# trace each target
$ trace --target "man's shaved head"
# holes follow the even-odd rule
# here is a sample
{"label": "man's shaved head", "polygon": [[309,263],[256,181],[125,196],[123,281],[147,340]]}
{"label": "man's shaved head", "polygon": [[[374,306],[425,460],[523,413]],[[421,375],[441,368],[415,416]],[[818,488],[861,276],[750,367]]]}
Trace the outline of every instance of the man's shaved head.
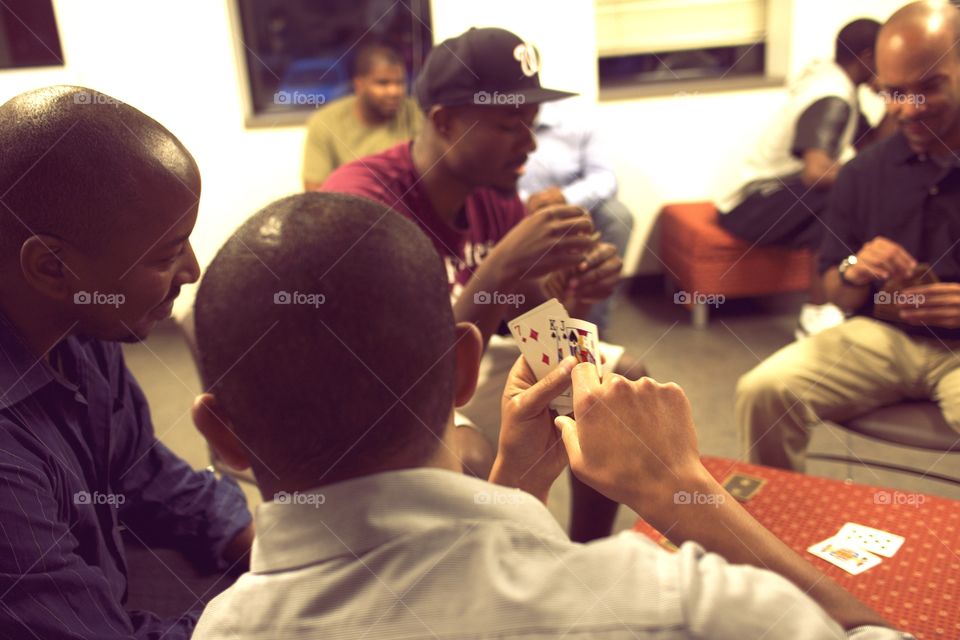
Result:
{"label": "man's shaved head", "polygon": [[950,151],[960,146],[960,51],[957,41],[960,36],[960,10],[949,2],[929,0],[909,4],[894,13],[880,31],[877,44],[877,63],[878,81],[888,98],[888,108],[897,118],[903,132],[916,151]]}
{"label": "man's shaved head", "polygon": [[0,106],[0,147],[3,151],[0,172],[0,258],[8,260],[26,238],[35,234],[53,234],[83,248],[101,249],[125,231],[141,225],[160,208],[174,206],[185,212],[199,195],[199,173],[194,159],[178,140],[160,124],[134,108],[101,93],[81,87],[56,86],[23,93]]}
{"label": "man's shaved head", "polygon": [[181,285],[195,281],[200,273],[189,240],[197,215],[201,180],[195,160],[172,133],[142,112],[102,93],[81,87],[57,86],[25,92],[0,106],[0,270],[0,309],[27,334],[33,326],[46,325],[29,339],[38,350],[48,348],[53,337],[70,331],[103,340],[142,340],[156,323],[169,315]]}
{"label": "man's shaved head", "polygon": [[891,15],[883,26],[882,31],[889,33],[902,30],[920,30],[928,32],[940,32],[942,28],[953,29],[960,29],[960,13],[954,3],[943,0],[921,0],[903,6]]}
{"label": "man's shaved head", "polygon": [[894,13],[882,27],[879,36],[893,55],[922,54],[930,50],[939,49],[938,54],[950,54],[960,57],[960,52],[955,45],[960,29],[960,10],[949,2],[941,0],[925,0],[906,5]]}
{"label": "man's shaved head", "polygon": [[305,193],[280,200],[252,216],[229,239],[206,270],[195,303],[196,335],[202,379],[245,446],[261,487],[273,481],[288,486],[311,487],[382,470],[420,465],[435,453],[453,407],[455,390],[455,329],[446,276],[430,240],[413,223],[380,204],[360,197],[329,193]]}

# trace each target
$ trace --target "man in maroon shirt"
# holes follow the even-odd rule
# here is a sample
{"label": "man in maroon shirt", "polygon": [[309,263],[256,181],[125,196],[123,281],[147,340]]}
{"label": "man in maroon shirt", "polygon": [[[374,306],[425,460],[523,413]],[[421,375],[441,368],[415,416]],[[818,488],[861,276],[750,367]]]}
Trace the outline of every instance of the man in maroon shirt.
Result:
{"label": "man in maroon shirt", "polygon": [[[535,143],[532,125],[540,103],[574,94],[541,88],[538,75],[539,55],[534,47],[507,30],[490,28],[472,29],[435,47],[428,57],[414,90],[425,115],[425,126],[413,141],[339,167],[323,184],[323,190],[362,195],[381,202],[420,224],[446,265],[456,320],[475,323],[482,333],[486,347],[476,396],[462,411],[487,437],[482,441],[469,429],[458,430],[465,466],[485,478],[494,455],[487,441],[496,442],[501,397],[509,369],[518,352],[512,340],[496,334],[502,322],[545,300],[544,284],[559,294],[572,317],[586,317],[590,304],[608,298],[619,278],[623,262],[612,244],[596,242],[589,211],[569,205],[550,206],[528,215],[516,192],[516,182]],[[571,476],[573,491],[571,538],[579,542],[609,535],[618,506]],[[617,346],[602,344],[606,370],[637,378],[645,372]]]}

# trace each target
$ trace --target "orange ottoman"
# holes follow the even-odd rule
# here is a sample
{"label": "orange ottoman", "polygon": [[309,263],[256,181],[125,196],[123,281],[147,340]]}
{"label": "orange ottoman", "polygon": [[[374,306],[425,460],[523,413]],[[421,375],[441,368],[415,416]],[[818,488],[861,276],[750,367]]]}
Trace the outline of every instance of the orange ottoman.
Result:
{"label": "orange ottoman", "polygon": [[712,202],[665,204],[660,213],[660,258],[665,268],[665,276],[676,288],[675,301],[691,308],[694,324],[699,327],[706,326],[709,307],[717,305],[727,298],[750,297],[805,290],[809,287],[813,256],[810,251],[767,246],[753,246],[729,234],[717,224],[718,211]]}

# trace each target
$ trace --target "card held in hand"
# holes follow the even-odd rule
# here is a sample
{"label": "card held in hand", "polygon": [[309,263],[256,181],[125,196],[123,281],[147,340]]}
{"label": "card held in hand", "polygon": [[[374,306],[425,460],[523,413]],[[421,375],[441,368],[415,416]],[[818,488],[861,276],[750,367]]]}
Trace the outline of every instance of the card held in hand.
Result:
{"label": "card held in hand", "polygon": [[[570,318],[560,302],[554,298],[511,321],[509,327],[525,359],[539,381],[548,374],[566,357],[573,356],[580,362],[592,363],[595,367],[599,378],[602,374],[598,329],[594,323]],[[568,388],[550,404],[551,408],[564,416],[572,412],[572,390]]]}
{"label": "card held in hand", "polygon": [[[554,298],[525,313],[509,322],[510,330],[521,352],[537,379],[541,379],[554,370],[564,356],[557,351],[555,338],[551,337],[551,333],[556,334],[561,323],[570,318],[563,306]],[[572,392],[568,389],[551,403],[550,407],[562,415],[566,415],[572,412]]]}

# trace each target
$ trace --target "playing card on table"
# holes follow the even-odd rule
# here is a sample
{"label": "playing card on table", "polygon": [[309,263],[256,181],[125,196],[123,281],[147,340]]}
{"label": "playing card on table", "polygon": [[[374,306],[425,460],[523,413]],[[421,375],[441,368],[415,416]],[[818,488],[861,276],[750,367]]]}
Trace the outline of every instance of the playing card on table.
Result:
{"label": "playing card on table", "polygon": [[889,558],[897,552],[905,541],[904,537],[885,531],[854,523],[847,522],[834,537],[836,541],[846,544]]}
{"label": "playing card on table", "polygon": [[816,544],[808,548],[808,552],[844,570],[853,575],[857,575],[881,563],[881,558],[865,550],[833,537]]}
{"label": "playing card on table", "polygon": [[724,488],[736,499],[743,502],[749,501],[753,496],[757,494],[766,482],[764,479],[740,473],[732,473],[723,483]]}

